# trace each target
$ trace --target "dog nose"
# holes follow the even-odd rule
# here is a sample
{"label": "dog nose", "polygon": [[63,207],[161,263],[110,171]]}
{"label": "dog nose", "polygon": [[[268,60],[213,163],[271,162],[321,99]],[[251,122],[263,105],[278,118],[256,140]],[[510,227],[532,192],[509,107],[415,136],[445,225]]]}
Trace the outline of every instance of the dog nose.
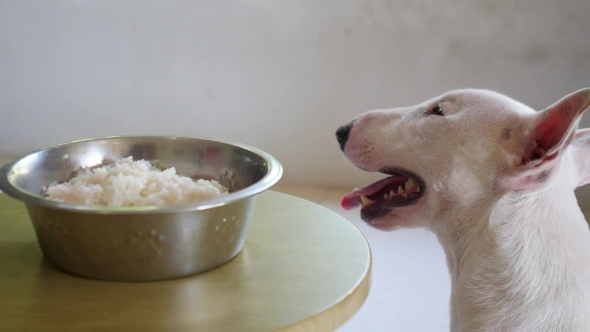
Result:
{"label": "dog nose", "polygon": [[338,128],[336,132],[336,137],[342,151],[344,151],[345,146],[349,137],[350,132],[352,127],[353,127],[354,120]]}

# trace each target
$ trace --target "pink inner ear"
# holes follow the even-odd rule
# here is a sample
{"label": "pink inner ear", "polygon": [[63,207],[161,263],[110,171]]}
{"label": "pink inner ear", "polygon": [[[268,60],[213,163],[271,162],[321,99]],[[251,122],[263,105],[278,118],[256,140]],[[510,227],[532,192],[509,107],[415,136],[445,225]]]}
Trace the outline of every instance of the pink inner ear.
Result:
{"label": "pink inner ear", "polygon": [[538,186],[549,178],[554,168],[556,159],[561,155],[560,151],[571,142],[581,115],[590,105],[590,87],[575,92],[563,98],[553,105],[531,117],[534,122],[530,124],[532,131],[526,140],[521,163],[500,176],[500,181],[505,189],[514,191],[533,188]]}
{"label": "pink inner ear", "polygon": [[535,141],[539,147],[547,151],[548,154],[553,154],[554,150],[562,148],[560,143],[569,139],[570,134],[569,131],[575,129],[581,115],[590,105],[590,89],[582,89],[571,94],[565,97],[544,111],[541,116],[541,121],[537,125],[535,129]]}
{"label": "pink inner ear", "polygon": [[537,148],[543,149],[546,152],[557,146],[569,128],[572,120],[571,116],[566,116],[560,112],[549,112],[539,125],[537,126],[536,133]]}
{"label": "pink inner ear", "polygon": [[[539,160],[545,157],[547,150],[544,148],[538,146],[533,150],[531,160]],[[537,142],[537,145],[539,145],[539,142]]]}

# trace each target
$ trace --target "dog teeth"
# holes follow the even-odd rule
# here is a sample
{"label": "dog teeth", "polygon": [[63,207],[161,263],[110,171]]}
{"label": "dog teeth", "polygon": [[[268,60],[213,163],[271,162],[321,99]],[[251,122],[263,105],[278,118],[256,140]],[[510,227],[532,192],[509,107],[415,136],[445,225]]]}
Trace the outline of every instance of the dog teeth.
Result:
{"label": "dog teeth", "polygon": [[397,195],[400,195],[404,193],[405,192],[403,188],[402,187],[401,185],[400,187],[398,187]]}
{"label": "dog teeth", "polygon": [[418,187],[417,183],[412,179],[409,179],[405,184],[405,191],[412,191]]}
{"label": "dog teeth", "polygon": [[389,199],[389,195],[386,193],[386,195],[385,193],[383,197],[385,200]]}
{"label": "dog teeth", "polygon": [[361,200],[362,203],[364,207],[368,206],[374,203],[374,201],[365,196],[360,196]]}

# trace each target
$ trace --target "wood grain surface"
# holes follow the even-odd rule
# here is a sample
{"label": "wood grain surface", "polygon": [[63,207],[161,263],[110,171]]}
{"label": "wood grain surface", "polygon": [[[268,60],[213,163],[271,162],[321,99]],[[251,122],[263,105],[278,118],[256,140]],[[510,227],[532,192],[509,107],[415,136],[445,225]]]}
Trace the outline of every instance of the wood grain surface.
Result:
{"label": "wood grain surface", "polygon": [[259,195],[245,247],[236,258],[219,268],[203,274],[169,281],[145,283],[121,283],[93,281],[69,275],[55,269],[44,261],[23,204],[0,193],[0,331],[257,331],[334,331],[354,315],[366,300],[370,285],[371,253],[366,241],[360,232],[344,218],[326,208],[292,196],[269,191]]}

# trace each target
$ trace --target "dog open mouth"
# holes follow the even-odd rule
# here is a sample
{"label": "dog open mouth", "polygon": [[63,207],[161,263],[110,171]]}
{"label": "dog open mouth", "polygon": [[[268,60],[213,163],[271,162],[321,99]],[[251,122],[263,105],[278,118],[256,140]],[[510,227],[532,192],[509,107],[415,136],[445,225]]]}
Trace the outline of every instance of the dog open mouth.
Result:
{"label": "dog open mouth", "polygon": [[397,207],[408,206],[417,202],[419,198],[423,196],[426,188],[424,182],[420,177],[405,170],[380,171],[390,176],[361,189],[356,189],[350,194],[343,198],[341,205],[346,210],[350,210],[362,205],[361,216],[362,220],[369,221],[384,216],[391,210]]}

